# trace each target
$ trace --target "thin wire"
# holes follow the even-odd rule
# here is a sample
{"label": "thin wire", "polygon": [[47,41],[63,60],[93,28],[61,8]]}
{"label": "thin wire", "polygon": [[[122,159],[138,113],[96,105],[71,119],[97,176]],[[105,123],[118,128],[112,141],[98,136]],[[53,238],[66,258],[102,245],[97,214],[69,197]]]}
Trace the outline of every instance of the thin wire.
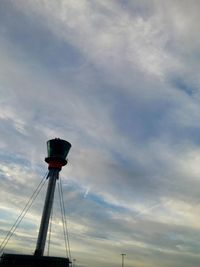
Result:
{"label": "thin wire", "polygon": [[45,183],[47,175],[47,172],[44,177],[42,179],[33,193],[29,199],[27,203],[20,214],[17,219],[13,225],[10,229],[6,236],[2,242],[0,246],[0,254],[2,253],[8,242],[12,236],[19,225],[26,214],[27,212],[30,208],[43,187]]}
{"label": "thin wire", "polygon": [[[22,214],[20,219],[18,216],[18,219],[15,224],[12,230],[12,232],[9,232],[9,235],[7,235],[7,239],[8,240],[4,239],[4,245],[1,246],[0,254],[1,254],[6,246],[10,239],[13,235],[15,231],[25,216],[35,200],[38,195],[43,187],[45,183],[45,179],[43,183],[44,184],[42,184],[37,193],[32,200],[29,205],[30,206],[27,206],[26,210],[24,210],[23,216]],[[2,243],[3,245],[3,242]]]}
{"label": "thin wire", "polygon": [[69,235],[68,227],[67,222],[65,209],[64,200],[63,193],[63,189],[61,177],[60,176],[60,181],[61,195],[63,208],[64,218],[65,227],[67,240],[68,247],[69,253],[69,257],[71,261],[71,252],[70,248]]}
{"label": "thin wire", "polygon": [[63,228],[63,232],[65,244],[66,254],[68,258],[68,250],[67,246],[66,233],[65,225],[64,220],[64,214],[61,195],[60,183],[58,183],[58,184],[59,200],[61,212],[62,222]]}
{"label": "thin wire", "polygon": [[[51,235],[52,224],[53,216],[53,207],[55,206],[52,206],[51,214],[50,221],[49,230],[48,241],[47,256],[49,256],[50,249]],[[53,202],[54,204],[54,201]]]}

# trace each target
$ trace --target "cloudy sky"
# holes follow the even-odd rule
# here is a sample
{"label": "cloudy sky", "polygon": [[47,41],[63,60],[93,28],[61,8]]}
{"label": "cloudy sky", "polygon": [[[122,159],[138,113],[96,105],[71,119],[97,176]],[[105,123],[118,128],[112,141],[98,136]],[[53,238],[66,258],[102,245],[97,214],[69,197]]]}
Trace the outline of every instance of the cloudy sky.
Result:
{"label": "cloudy sky", "polygon": [[[195,267],[200,265],[200,89],[200,27],[199,21],[200,1],[196,0],[45,0],[0,0],[0,204],[0,240],[2,241],[37,185],[47,171],[47,166],[44,160],[46,156],[46,141],[56,137],[63,138],[72,144],[68,164],[61,173],[69,232],[71,253],[76,260],[76,266],[92,267],[96,266],[121,267],[121,253],[126,253],[125,262],[126,267],[159,267]],[[6,247],[5,252],[12,252],[32,254],[34,252],[46,187],[41,193]],[[56,191],[50,255],[65,256],[65,250],[57,191]]]}

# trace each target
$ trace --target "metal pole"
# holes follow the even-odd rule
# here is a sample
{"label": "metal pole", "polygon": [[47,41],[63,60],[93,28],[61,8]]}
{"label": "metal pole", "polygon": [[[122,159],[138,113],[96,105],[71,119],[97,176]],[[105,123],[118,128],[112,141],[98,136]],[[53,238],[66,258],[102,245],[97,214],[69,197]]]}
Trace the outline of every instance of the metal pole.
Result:
{"label": "metal pole", "polygon": [[49,179],[48,185],[45,202],[40,226],[37,243],[35,253],[35,255],[39,256],[43,256],[44,252],[46,239],[47,235],[48,228],[50,216],[53,203],[54,194],[56,183],[56,181],[59,177],[59,173],[60,169],[56,168],[51,168],[53,169],[49,169],[48,177]]}
{"label": "metal pole", "polygon": [[127,255],[123,253],[121,254],[122,258],[122,267],[124,267],[124,256],[125,256]]}

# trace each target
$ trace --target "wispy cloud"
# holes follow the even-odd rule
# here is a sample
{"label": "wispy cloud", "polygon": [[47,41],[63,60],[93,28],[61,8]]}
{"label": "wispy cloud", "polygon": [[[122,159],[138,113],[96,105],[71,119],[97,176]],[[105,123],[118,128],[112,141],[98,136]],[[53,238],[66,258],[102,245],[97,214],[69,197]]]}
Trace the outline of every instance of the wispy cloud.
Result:
{"label": "wispy cloud", "polygon": [[[46,155],[46,141],[57,136],[72,142],[68,166],[62,170],[66,208],[69,221],[69,228],[73,257],[77,259],[77,265],[100,265],[105,264],[111,266],[121,263],[120,253],[126,252],[126,266],[138,265],[171,266],[196,266],[199,261],[198,239],[199,221],[198,217],[199,199],[199,122],[200,118],[199,97],[199,38],[197,34],[199,26],[199,3],[195,1],[169,1],[165,4],[162,0],[138,1],[105,0],[92,2],[88,0],[78,1],[11,1],[0,2],[0,133],[0,181],[1,185],[0,234],[2,238],[46,170],[44,159]],[[44,190],[33,207],[25,222],[9,244],[7,250],[23,250],[29,239],[31,246],[26,253],[33,252],[43,203]],[[54,251],[60,255],[64,253],[61,222],[59,218],[59,203],[56,202],[53,236]]]}

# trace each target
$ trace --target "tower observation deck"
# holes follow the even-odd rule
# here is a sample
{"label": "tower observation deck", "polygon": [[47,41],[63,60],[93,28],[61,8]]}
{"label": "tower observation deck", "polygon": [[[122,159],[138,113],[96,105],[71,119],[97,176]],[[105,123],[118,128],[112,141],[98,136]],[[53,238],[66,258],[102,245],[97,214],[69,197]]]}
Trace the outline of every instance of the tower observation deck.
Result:
{"label": "tower observation deck", "polygon": [[57,138],[47,141],[47,147],[48,157],[45,158],[45,160],[48,164],[48,173],[47,177],[48,181],[48,186],[45,199],[44,205],[38,236],[36,247],[34,255],[11,254],[3,253],[0,259],[0,267],[68,267],[71,262],[70,262],[69,258],[53,257],[48,256],[44,256],[44,252],[49,223],[50,218],[52,209],[55,189],[57,180],[59,179],[59,173],[63,166],[67,165],[67,156],[71,147],[70,143],[64,140]]}

